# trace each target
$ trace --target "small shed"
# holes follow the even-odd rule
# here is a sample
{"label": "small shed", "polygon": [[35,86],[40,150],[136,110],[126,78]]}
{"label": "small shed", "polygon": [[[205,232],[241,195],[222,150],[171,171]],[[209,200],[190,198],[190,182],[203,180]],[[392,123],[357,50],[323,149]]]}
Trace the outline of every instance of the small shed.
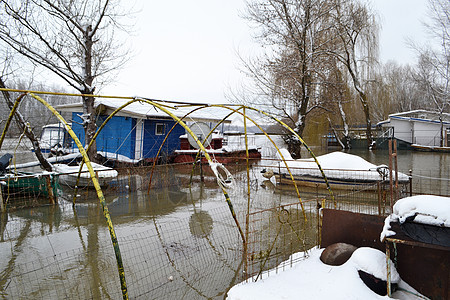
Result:
{"label": "small shed", "polygon": [[389,119],[376,124],[383,129],[384,136],[391,138],[392,137],[409,144],[414,144],[426,146],[440,146],[442,130],[444,139],[443,144],[444,147],[450,146],[450,114],[421,110],[416,110],[412,111],[404,112],[389,115]]}
{"label": "small shed", "polygon": [[[129,160],[137,161],[138,160],[155,158],[162,143],[166,139],[160,156],[165,156],[180,148],[180,135],[185,134],[185,129],[164,112],[147,103],[136,102],[127,106],[114,116],[101,131],[96,140],[97,152],[108,158],[124,161]],[[110,114],[130,100],[97,98],[94,105],[96,109],[96,123],[99,127]],[[82,103],[71,104],[56,106],[59,111],[70,112],[72,116],[72,129],[84,146],[85,136],[83,125]],[[183,120],[187,123],[202,121],[212,126],[224,118],[229,111],[222,111],[218,109],[207,108],[196,111]],[[168,109],[177,117],[182,118],[196,107],[181,105],[176,109]],[[71,147],[76,148],[76,144]]]}

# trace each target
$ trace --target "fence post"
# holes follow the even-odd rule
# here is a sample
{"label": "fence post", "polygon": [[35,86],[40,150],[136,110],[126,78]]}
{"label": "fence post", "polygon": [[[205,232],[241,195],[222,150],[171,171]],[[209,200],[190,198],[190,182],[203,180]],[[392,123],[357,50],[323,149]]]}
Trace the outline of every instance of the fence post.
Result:
{"label": "fence post", "polygon": [[51,180],[50,176],[52,175],[45,175],[45,179],[47,184],[47,190],[50,202],[50,204],[55,204],[55,199],[52,186],[51,184]]}
{"label": "fence post", "polygon": [[377,183],[378,200],[378,213],[381,217],[381,204],[382,200],[381,195],[381,185],[379,181]]}
{"label": "fence post", "polygon": [[412,187],[412,169],[410,169],[409,172],[409,182],[410,196],[414,195],[413,194]]}
{"label": "fence post", "polygon": [[390,205],[392,211],[393,205],[393,179],[392,160],[392,139],[390,139],[389,142],[389,175],[390,193]]}
{"label": "fence post", "polygon": [[3,197],[1,187],[0,185],[0,210],[1,212],[5,212],[6,211],[5,209],[4,200],[3,202]]}
{"label": "fence post", "polygon": [[398,165],[397,148],[397,141],[398,140],[394,139],[393,147],[393,151],[395,171],[395,187],[396,197],[395,202],[399,200],[399,196],[398,179]]}

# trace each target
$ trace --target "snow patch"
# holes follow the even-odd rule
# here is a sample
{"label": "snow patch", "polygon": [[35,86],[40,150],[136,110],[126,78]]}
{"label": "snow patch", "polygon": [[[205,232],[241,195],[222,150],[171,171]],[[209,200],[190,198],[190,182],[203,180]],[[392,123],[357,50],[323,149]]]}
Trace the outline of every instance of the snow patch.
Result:
{"label": "snow patch", "polygon": [[[351,260],[354,265],[357,269],[373,275],[378,278],[387,281],[387,276],[386,255],[379,250],[372,248],[366,247],[362,247],[355,250],[350,260]],[[392,267],[391,273],[391,282],[396,283],[400,281],[400,277],[396,269]],[[391,264],[393,266],[392,261]]]}
{"label": "snow patch", "polygon": [[[358,299],[391,299],[386,296],[379,296],[367,287],[359,277],[358,270],[362,270],[378,277],[386,278],[386,258],[384,253],[376,249],[364,247],[357,249],[346,263],[340,266],[331,266],[320,262],[320,255],[324,249],[313,248],[307,252],[298,252],[291,257],[294,262],[290,268],[290,259],[282,264],[276,269],[263,273],[261,279],[255,282],[243,282],[231,288],[226,295],[228,300],[256,299],[260,300],[287,299]],[[396,282],[400,288],[413,293],[418,294],[415,290],[401,279],[396,270],[392,268],[391,278],[392,282]],[[422,299],[414,295],[403,291],[396,291],[392,296],[396,299]]]}

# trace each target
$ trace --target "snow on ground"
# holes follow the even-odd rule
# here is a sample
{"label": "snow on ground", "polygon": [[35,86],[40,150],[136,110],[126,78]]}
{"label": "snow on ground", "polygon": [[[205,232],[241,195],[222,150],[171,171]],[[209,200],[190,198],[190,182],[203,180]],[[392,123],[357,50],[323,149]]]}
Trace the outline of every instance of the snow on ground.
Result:
{"label": "snow on ground", "polygon": [[[316,157],[327,178],[342,179],[380,180],[382,180],[382,175],[377,171],[387,172],[385,175],[387,179],[389,176],[387,166],[383,165],[378,166],[371,163],[358,156],[342,152],[337,151]],[[292,160],[293,159],[287,149],[280,149],[280,151],[289,168],[293,175],[322,176],[315,161],[313,158]],[[410,178],[405,174],[399,172],[399,181],[406,181]],[[280,166],[282,170],[285,165],[281,161]],[[283,158],[278,154],[279,159]]]}
{"label": "snow on ground", "polygon": [[261,279],[256,282],[241,283],[231,288],[228,294],[227,300],[246,300],[309,299],[340,299],[344,300],[357,299],[424,299],[413,295],[418,293],[400,278],[396,270],[392,270],[392,282],[397,282],[399,287],[410,292],[398,291],[392,294],[392,298],[378,295],[368,288],[359,277],[358,270],[362,270],[386,279],[386,259],[385,254],[377,249],[363,247],[357,249],[349,260],[341,266],[332,266],[322,263],[320,256],[324,249],[313,248],[306,253],[301,252],[294,254],[294,261],[305,255],[305,257],[296,263],[291,268],[287,267],[284,271],[278,271],[277,275],[274,270],[264,273]]}
{"label": "snow on ground", "polygon": [[394,205],[392,214],[386,218],[384,227],[380,237],[381,241],[383,241],[385,237],[395,235],[395,232],[391,231],[390,222],[396,222],[403,223],[409,217],[415,216],[414,222],[424,224],[437,226],[450,227],[450,197],[437,196],[431,195],[418,195],[404,198],[397,201]]}

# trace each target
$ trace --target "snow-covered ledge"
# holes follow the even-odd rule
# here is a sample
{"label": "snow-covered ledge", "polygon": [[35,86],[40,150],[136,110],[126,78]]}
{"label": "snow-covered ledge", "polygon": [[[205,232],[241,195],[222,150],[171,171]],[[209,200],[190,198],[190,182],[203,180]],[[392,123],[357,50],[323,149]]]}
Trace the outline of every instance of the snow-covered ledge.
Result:
{"label": "snow-covered ledge", "polygon": [[390,222],[397,222],[402,225],[406,220],[413,219],[415,223],[423,224],[441,227],[450,227],[450,197],[437,196],[431,195],[418,195],[400,199],[395,204],[393,208],[393,213],[386,218],[383,229],[380,236],[382,243],[387,237],[397,234],[391,230]]}

